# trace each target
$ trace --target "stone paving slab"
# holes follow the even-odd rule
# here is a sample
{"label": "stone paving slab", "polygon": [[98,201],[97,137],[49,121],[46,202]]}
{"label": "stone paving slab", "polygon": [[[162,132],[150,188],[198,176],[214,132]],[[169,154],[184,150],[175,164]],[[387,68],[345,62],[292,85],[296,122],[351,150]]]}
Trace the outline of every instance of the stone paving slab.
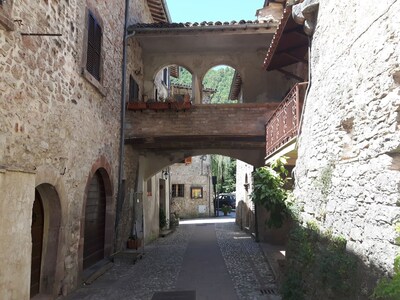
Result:
{"label": "stone paving slab", "polygon": [[[185,272],[182,268],[185,256],[192,240],[196,238],[196,229],[201,228],[194,225],[180,225],[175,232],[146,246],[144,256],[133,265],[120,263],[115,265],[105,274],[90,285],[83,286],[65,298],[68,300],[131,300],[151,300],[156,292],[183,290],[177,286],[179,276]],[[218,223],[206,225],[214,231],[215,241],[221,252],[221,258],[225,265],[224,269],[227,273],[232,283],[237,299],[250,300],[260,300],[264,299],[275,300],[281,300],[279,294],[266,294],[261,291],[267,289],[277,292],[273,274],[258,244],[247,234],[241,231],[233,222],[228,223]],[[202,291],[196,291],[197,296]],[[193,288],[188,288],[184,290],[193,290]],[[211,297],[210,299],[221,299]]]}

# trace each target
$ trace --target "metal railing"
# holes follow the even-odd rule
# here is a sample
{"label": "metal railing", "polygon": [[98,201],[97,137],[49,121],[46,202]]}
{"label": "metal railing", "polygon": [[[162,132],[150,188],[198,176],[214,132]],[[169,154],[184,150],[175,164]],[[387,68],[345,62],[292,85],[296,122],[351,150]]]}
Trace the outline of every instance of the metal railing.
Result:
{"label": "metal railing", "polygon": [[302,83],[298,83],[292,88],[267,122],[266,125],[266,157],[270,156],[270,155],[290,141],[298,135],[301,112],[304,100],[305,92],[308,82],[304,82]]}

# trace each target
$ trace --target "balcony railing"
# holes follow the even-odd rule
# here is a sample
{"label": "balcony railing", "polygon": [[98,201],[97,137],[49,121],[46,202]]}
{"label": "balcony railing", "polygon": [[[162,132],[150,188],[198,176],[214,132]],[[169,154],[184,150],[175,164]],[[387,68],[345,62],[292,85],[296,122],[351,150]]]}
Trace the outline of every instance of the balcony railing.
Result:
{"label": "balcony railing", "polygon": [[303,82],[295,85],[290,91],[275,111],[266,124],[266,157],[268,157],[298,135],[299,125],[302,107],[304,100],[305,92],[308,82]]}

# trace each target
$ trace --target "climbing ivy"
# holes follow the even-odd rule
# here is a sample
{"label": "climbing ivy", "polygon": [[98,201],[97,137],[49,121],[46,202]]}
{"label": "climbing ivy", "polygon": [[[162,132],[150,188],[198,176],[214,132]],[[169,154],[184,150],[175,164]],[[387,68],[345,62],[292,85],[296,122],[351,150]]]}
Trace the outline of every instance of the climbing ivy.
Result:
{"label": "climbing ivy", "polygon": [[288,171],[285,169],[286,159],[283,157],[274,162],[270,167],[263,167],[256,169],[253,173],[253,181],[254,179],[253,190],[251,197],[253,202],[266,208],[270,212],[270,216],[266,223],[268,227],[273,227],[278,228],[282,226],[285,219],[291,215],[288,198],[289,192],[283,188],[287,179]]}
{"label": "climbing ivy", "polygon": [[[378,283],[376,287],[372,296],[373,299],[378,299],[393,300],[400,299],[400,254],[398,254],[394,261],[394,274],[391,279],[385,278],[381,279]],[[396,226],[396,232],[400,235],[400,221]],[[400,238],[399,235],[396,239],[396,245],[400,244]]]}
{"label": "climbing ivy", "polygon": [[284,300],[290,300],[313,299],[354,299],[357,294],[357,259],[346,251],[346,240],[341,237],[334,237],[331,231],[322,232],[315,222],[309,222],[306,227],[298,225],[293,229],[290,235],[287,251],[287,264],[285,267],[286,272],[284,278],[281,290]]}

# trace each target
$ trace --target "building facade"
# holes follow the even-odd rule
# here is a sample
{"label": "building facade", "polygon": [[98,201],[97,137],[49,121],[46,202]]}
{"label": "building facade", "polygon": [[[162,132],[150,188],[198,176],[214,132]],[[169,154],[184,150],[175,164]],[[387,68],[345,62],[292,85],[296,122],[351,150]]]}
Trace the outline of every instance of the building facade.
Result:
{"label": "building facade", "polygon": [[[121,113],[122,67],[126,1],[114,1],[110,3],[95,0],[79,1],[36,2],[11,0],[0,2],[0,159],[0,207],[1,230],[0,299],[26,299],[35,295],[46,295],[52,298],[67,294],[81,283],[88,269],[107,258],[121,246],[115,246],[117,232],[115,228],[118,184]],[[130,74],[142,87],[140,68],[142,64],[138,45],[131,41],[126,51],[132,55],[127,68],[127,86]],[[153,18],[147,1],[130,1],[129,22],[152,22]]]}
{"label": "building facade", "polygon": [[208,217],[214,215],[213,196],[213,188],[211,180],[211,155],[204,155],[187,158],[181,163],[178,163],[170,166],[171,196],[171,203],[170,212],[179,216],[179,218],[187,218]]}

